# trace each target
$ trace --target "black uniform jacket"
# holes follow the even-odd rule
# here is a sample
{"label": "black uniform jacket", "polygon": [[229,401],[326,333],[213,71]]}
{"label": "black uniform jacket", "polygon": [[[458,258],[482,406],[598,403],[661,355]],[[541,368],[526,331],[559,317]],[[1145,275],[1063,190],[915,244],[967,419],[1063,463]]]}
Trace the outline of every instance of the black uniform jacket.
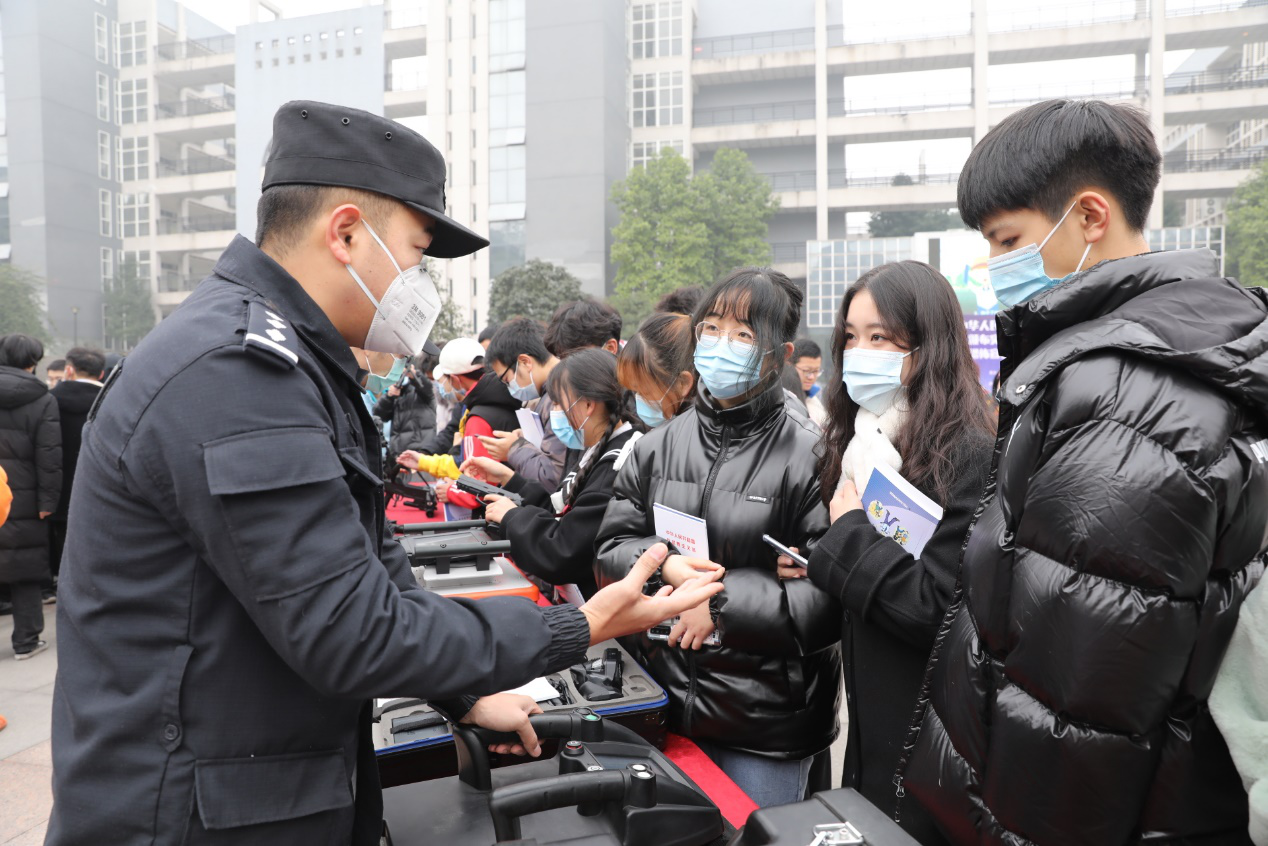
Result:
{"label": "black uniform jacket", "polygon": [[691,652],[640,635],[634,644],[637,656],[669,694],[672,731],[776,759],[802,759],[826,749],[838,735],[841,680],[840,609],[836,601],[807,580],[780,581],[776,569],[777,554],[760,539],[763,532],[790,546],[809,548],[828,527],[828,512],[821,500],[814,452],[819,436],[810,423],[787,410],[782,387],[776,383],[763,398],[722,410],[702,387],[695,406],[642,437],[617,476],[615,494],[599,533],[596,573],[599,588],[626,575],[639,555],[657,541],[653,507],[657,503],[706,519],[711,558],[727,567],[719,624],[723,645]]}
{"label": "black uniform jacket", "polygon": [[[631,430],[612,437],[581,478],[581,486],[567,510],[557,520],[549,493],[540,485],[515,474],[505,488],[524,497],[525,507],[511,509],[502,520],[503,532],[512,545],[511,554],[516,564],[524,570],[552,585],[575,583],[586,599],[597,591],[594,575],[595,542],[607,508],[612,499],[616,473],[616,462],[624,447],[636,433]],[[576,479],[575,471],[569,477]]]}
{"label": "black uniform jacket", "polygon": [[82,430],[88,414],[101,389],[101,385],[80,380],[62,380],[50,392],[58,404],[61,431],[62,449],[63,483],[58,508],[49,519],[65,521],[68,513],[70,494],[73,484],[81,443]]}
{"label": "black uniform jacket", "polygon": [[1208,696],[1243,600],[1262,573],[1268,540],[1268,295],[1221,277],[1209,250],[1151,253],[1104,262],[999,317],[999,340],[1004,359],[996,467],[962,561],[962,595],[935,642],[927,699],[917,717],[920,730],[902,783],[956,843],[1119,844],[1140,842],[1245,843],[1248,798],[1207,706]]}
{"label": "black uniform jacket", "polygon": [[493,692],[582,660],[589,628],[575,607],[541,609],[520,599],[467,602],[434,596],[417,587],[400,546],[385,537],[377,437],[361,399],[356,362],[328,319],[282,268],[240,236],[184,305],[155,329],[115,372],[84,432],[59,591],[59,670],[53,710],[54,805],[48,844],[378,844],[381,831],[381,797],[367,723],[370,696],[408,695],[434,699]]}

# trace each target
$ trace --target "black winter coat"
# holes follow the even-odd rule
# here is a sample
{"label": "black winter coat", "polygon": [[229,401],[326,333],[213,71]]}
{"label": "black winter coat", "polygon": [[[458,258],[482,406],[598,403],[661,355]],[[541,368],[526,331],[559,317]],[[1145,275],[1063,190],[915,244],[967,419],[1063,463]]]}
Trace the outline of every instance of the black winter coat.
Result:
{"label": "black winter coat", "polygon": [[622,450],[635,433],[628,431],[611,438],[580,478],[581,486],[562,516],[556,519],[550,493],[539,484],[516,474],[506,485],[507,490],[522,495],[526,506],[510,510],[502,521],[504,535],[512,544],[511,556],[520,568],[552,585],[575,584],[587,600],[597,591],[594,574],[595,542],[612,496],[617,472],[615,466]]}
{"label": "black winter coat", "polygon": [[25,370],[4,366],[0,370],[0,464],[4,467],[13,496],[10,517],[0,528],[0,583],[40,581],[49,577],[47,523],[39,518],[39,512],[54,512],[58,505],[62,484],[61,436],[57,403],[42,380]]}
{"label": "black winter coat", "polygon": [[101,389],[101,384],[80,380],[63,380],[50,391],[57,403],[59,412],[62,450],[63,482],[58,507],[50,519],[64,522],[67,517],[71,491],[81,445],[82,431],[89,412]]}
{"label": "black winter coat", "polygon": [[999,343],[1004,359],[995,475],[966,548],[962,570],[963,593],[938,636],[931,662],[929,697],[916,714],[920,729],[900,788],[930,810],[956,843],[1120,844],[1143,841],[1246,842],[1247,796],[1206,703],[1242,601],[1261,576],[1268,534],[1268,293],[1216,277],[1215,257],[1203,250],[1149,254],[1104,262],[999,317]]}
{"label": "black winter coat", "polygon": [[389,442],[389,455],[394,457],[407,450],[421,451],[421,447],[430,443],[436,434],[436,401],[430,380],[407,379],[399,397],[392,397],[385,392],[374,409],[374,415],[391,424]]}
{"label": "black winter coat", "polygon": [[506,386],[495,373],[488,371],[463,399],[463,405],[467,410],[467,417],[481,417],[496,431],[512,431],[519,426],[515,411],[522,407],[522,402],[511,396]]}
{"label": "black winter coat", "polygon": [[642,437],[617,476],[615,495],[599,533],[596,577],[600,588],[624,577],[640,554],[661,539],[654,534],[654,502],[706,519],[711,558],[727,568],[719,618],[722,645],[691,652],[640,636],[631,639],[639,660],[670,694],[670,730],[773,759],[802,759],[826,749],[837,736],[841,681],[840,608],[832,598],[806,580],[781,581],[777,576],[776,553],[760,539],[763,532],[791,546],[811,548],[829,524],[815,468],[818,432],[786,409],[778,382],[765,397],[747,403],[724,411],[702,390],[695,406]]}
{"label": "black winter coat", "polygon": [[[943,506],[944,516],[917,559],[892,539],[879,535],[862,510],[851,511],[833,523],[809,558],[808,578],[839,601],[845,613],[842,633],[849,732],[841,786],[855,788],[877,807],[891,808],[894,798],[893,778],[908,731],[911,712],[918,700],[925,667],[939,627],[954,596],[963,546],[989,474],[992,450],[991,438],[984,434],[966,436],[953,454],[956,472]],[[935,827],[921,808],[905,809],[901,820],[903,828],[925,845],[942,841]],[[932,490],[921,489],[930,499],[940,500]]]}

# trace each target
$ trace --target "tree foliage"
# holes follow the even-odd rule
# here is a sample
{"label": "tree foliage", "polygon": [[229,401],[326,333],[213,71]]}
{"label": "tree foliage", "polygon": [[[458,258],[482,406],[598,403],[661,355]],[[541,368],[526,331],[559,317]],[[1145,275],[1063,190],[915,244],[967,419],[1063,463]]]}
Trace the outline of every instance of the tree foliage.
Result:
{"label": "tree foliage", "polygon": [[155,325],[155,320],[149,280],[141,278],[137,265],[132,261],[124,261],[119,266],[113,279],[106,282],[103,288],[104,300],[104,330],[112,348],[125,353],[134,348]]}
{"label": "tree foliage", "polygon": [[505,270],[492,281],[490,288],[490,317],[492,322],[501,322],[520,316],[547,322],[559,304],[580,299],[582,294],[580,281],[565,268],[539,259],[533,259],[522,265]]}
{"label": "tree foliage", "polygon": [[0,334],[21,333],[34,337],[46,343],[51,340],[44,307],[39,293],[42,280],[35,274],[9,264],[0,264]]}
{"label": "tree foliage", "polygon": [[1268,287],[1268,160],[1260,165],[1255,174],[1237,188],[1227,208],[1226,219],[1226,273],[1236,277],[1246,286]]}
{"label": "tree foliage", "polygon": [[643,167],[634,169],[626,180],[613,186],[612,197],[622,216],[613,233],[612,260],[618,267],[612,304],[622,312],[626,325],[635,328],[661,295],[685,285],[707,284],[737,266],[768,264],[771,258],[767,242],[768,222],[779,206],[766,180],[755,171],[742,150],[720,149],[715,156],[710,170],[692,177],[689,162],[668,147]]}
{"label": "tree foliage", "polygon": [[[918,232],[934,232],[964,228],[963,222],[956,211],[930,210],[876,212],[871,215],[868,226],[869,232],[873,237],[893,237],[910,236]],[[890,181],[893,186],[904,186],[917,184],[908,174],[899,173]]]}

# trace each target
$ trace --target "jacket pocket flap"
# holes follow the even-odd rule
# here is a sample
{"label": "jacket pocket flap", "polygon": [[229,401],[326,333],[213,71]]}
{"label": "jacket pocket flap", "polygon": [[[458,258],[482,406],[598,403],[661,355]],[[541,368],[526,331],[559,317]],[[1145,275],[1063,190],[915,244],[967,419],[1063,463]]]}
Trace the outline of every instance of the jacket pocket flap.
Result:
{"label": "jacket pocket flap", "polygon": [[350,807],[353,801],[341,749],[317,752],[230,759],[197,760],[195,764],[195,787],[199,815],[206,830],[220,830],[300,818],[321,812]]}
{"label": "jacket pocket flap", "polygon": [[245,433],[213,441],[204,446],[204,460],[210,493],[214,495],[238,494],[274,490],[340,478],[344,473],[327,431],[317,428],[292,427]]}

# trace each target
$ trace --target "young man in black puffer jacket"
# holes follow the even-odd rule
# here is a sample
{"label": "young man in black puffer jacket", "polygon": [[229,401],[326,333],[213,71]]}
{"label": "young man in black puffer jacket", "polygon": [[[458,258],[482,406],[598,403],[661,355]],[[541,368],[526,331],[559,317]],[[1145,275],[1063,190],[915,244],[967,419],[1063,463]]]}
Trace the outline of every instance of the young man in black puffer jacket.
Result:
{"label": "young man in black puffer jacket", "polygon": [[1268,532],[1268,297],[1219,276],[1215,256],[1206,250],[1150,253],[1142,232],[1159,177],[1160,158],[1147,118],[1130,107],[1091,101],[1049,101],[1017,112],[991,131],[970,155],[959,181],[959,213],[991,242],[991,281],[1005,309],[999,314],[999,345],[1004,358],[996,465],[962,562],[962,593],[938,636],[897,793],[920,801],[955,843],[1117,844],[1138,842],[1247,843],[1247,796],[1206,704],[1242,601],[1261,576]]}

